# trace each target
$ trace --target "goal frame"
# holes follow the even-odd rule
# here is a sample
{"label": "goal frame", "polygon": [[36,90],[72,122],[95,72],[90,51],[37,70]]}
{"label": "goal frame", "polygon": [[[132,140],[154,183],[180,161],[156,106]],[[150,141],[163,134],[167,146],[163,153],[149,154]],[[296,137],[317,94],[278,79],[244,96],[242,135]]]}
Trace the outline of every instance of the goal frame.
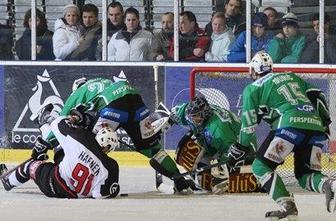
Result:
{"label": "goal frame", "polygon": [[[200,73],[201,72],[205,73],[216,72],[236,72],[249,74],[249,68],[246,64],[241,66],[235,65],[237,66],[230,66],[232,65],[225,67],[226,66],[218,67],[197,67],[193,68],[190,72],[189,82],[190,90],[190,98],[193,98],[195,95],[195,82],[196,74]],[[283,65],[281,66],[274,66],[273,68],[273,72],[284,72],[305,73],[317,74],[321,73],[332,74],[336,74],[336,65],[306,65],[309,67],[298,67],[297,65],[293,66],[289,65]]]}

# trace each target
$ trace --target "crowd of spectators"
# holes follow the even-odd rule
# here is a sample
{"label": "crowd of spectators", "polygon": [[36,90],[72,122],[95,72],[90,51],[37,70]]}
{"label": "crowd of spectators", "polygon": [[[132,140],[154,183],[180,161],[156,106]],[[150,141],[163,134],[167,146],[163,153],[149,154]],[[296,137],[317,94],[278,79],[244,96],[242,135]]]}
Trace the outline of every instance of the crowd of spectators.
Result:
{"label": "crowd of spectators", "polygon": [[[180,15],[179,22],[179,61],[194,62],[210,62],[233,63],[246,62],[246,28],[245,17],[242,11],[242,0],[226,0],[223,11],[214,13],[209,23],[203,28],[199,26],[196,15],[191,11],[183,11]],[[48,29],[46,17],[44,13],[37,8],[36,13],[36,60],[79,61],[102,61],[102,24],[98,17],[99,13],[98,7],[90,3],[85,5],[80,10],[74,3],[64,6],[62,17],[56,20],[53,31]],[[125,10],[120,2],[114,1],[107,6],[107,61],[174,61],[174,14],[170,12],[163,13],[161,17],[161,29],[151,32],[141,27],[139,13],[137,9],[130,7]],[[319,14],[314,14],[311,19],[312,28],[310,34],[304,34],[301,30],[297,16],[291,12],[283,14],[271,7],[267,7],[252,15],[251,30],[251,52],[252,56],[259,51],[263,50],[269,53],[275,63],[319,63]],[[14,44],[12,28],[7,25],[0,24],[0,43],[2,49],[0,55],[0,60],[14,60],[13,48],[19,60],[31,60],[31,10],[27,10],[24,19],[25,30],[20,38]],[[325,44],[325,63],[336,63],[336,57],[332,55],[336,46],[335,31],[331,24],[330,16],[325,14],[324,34]]]}

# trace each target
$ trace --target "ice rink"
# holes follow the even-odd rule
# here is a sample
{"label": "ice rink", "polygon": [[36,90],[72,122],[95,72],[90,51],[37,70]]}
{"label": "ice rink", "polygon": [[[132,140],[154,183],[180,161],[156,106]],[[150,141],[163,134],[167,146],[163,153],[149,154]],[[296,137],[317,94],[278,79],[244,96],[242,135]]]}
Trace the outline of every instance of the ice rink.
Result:
{"label": "ice rink", "polygon": [[[7,193],[0,184],[0,221],[35,221],[39,220],[48,221],[56,220],[61,221],[101,221],[105,220],[112,221],[183,221],[187,220],[194,221],[209,221],[213,220],[230,221],[259,221],[264,220],[264,213],[271,209],[277,209],[275,203],[265,194],[261,193],[239,194],[216,195],[202,194],[196,194],[184,196],[180,195],[168,195],[157,192],[154,186],[154,171],[150,168],[128,168],[122,167],[120,173],[121,193],[129,193],[129,197],[120,197],[113,199],[98,200],[90,199],[56,199],[48,198],[41,194],[35,185],[31,181],[22,186]],[[296,202],[299,210],[299,216],[301,221],[336,221],[336,214],[328,214],[325,208],[324,199],[324,195],[305,192],[297,192],[295,195]]]}

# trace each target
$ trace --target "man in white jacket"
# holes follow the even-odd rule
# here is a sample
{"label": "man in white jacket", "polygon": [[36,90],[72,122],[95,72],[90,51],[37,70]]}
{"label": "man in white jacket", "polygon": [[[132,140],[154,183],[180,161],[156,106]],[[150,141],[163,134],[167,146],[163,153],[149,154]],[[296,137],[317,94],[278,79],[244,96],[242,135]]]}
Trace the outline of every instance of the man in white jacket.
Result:
{"label": "man in white jacket", "polygon": [[114,34],[108,44],[108,61],[152,61],[156,55],[153,49],[154,41],[154,37],[152,33],[141,28],[140,24],[139,16],[139,12],[135,8],[131,7],[125,11],[125,21],[126,27],[120,30]]}

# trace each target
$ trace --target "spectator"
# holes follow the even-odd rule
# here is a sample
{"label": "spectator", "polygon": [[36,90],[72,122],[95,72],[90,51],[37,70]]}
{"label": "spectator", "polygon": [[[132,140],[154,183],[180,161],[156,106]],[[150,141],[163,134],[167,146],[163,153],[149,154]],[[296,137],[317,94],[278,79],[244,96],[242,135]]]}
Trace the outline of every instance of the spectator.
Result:
{"label": "spectator", "polygon": [[302,34],[299,29],[298,20],[296,15],[290,12],[283,16],[281,24],[283,32],[276,35],[271,41],[269,47],[269,53],[272,58],[273,62],[278,63],[298,63],[299,60],[306,43],[306,38]]}
{"label": "spectator", "polygon": [[73,4],[69,4],[64,7],[63,12],[63,17],[56,20],[55,25],[55,32],[53,36],[53,49],[56,60],[64,60],[70,54],[80,45],[80,41],[82,41],[81,34],[81,27],[79,23],[80,14],[79,10],[77,6]]}
{"label": "spectator", "polygon": [[[225,3],[224,10],[226,19],[226,23],[229,28],[231,28],[235,36],[237,36],[244,30],[245,30],[244,16],[241,15],[242,5],[242,0],[226,0]],[[213,30],[212,29],[212,25],[210,21],[206,26],[205,29],[209,37],[210,36],[211,36]]]}
{"label": "spectator", "polygon": [[226,22],[225,14],[222,12],[216,12],[212,18],[212,26],[213,32],[211,36],[211,45],[209,50],[205,55],[205,60],[209,62],[227,62],[227,57],[230,51],[229,50],[229,46],[234,42],[235,38],[233,33],[231,29],[227,27]]}
{"label": "spectator", "polygon": [[155,55],[152,48],[153,45],[154,37],[152,33],[148,31],[142,29],[140,25],[139,14],[138,10],[130,6],[125,12],[125,21],[126,27],[120,30],[113,35],[108,45],[108,61],[150,61],[154,59]]}
{"label": "spectator", "polygon": [[13,32],[11,27],[7,25],[4,25],[0,23],[0,48],[1,46],[0,55],[0,60],[14,60],[13,51],[12,53],[13,43]]}
{"label": "spectator", "polygon": [[173,42],[174,32],[173,28],[174,22],[174,14],[170,12],[167,12],[162,15],[161,20],[161,25],[162,29],[158,32],[153,34],[155,38],[157,45],[157,54],[158,54],[155,58],[156,61],[169,60],[168,49],[169,51],[169,45],[174,43]]}
{"label": "spectator", "polygon": [[[36,8],[36,60],[54,60],[54,56],[52,46],[52,40],[53,32],[48,29],[47,25],[47,21],[43,12]],[[20,37],[16,43],[15,49],[17,55],[20,60],[31,60],[31,29],[32,25],[31,12],[31,8],[25,13],[23,25],[25,29],[22,36]]]}
{"label": "spectator", "polygon": [[[108,18],[107,21],[107,43],[111,39],[112,35],[118,31],[126,27],[124,21],[124,13],[123,8],[120,2],[116,1],[114,1],[108,5],[107,10],[107,14]],[[102,61],[102,39],[99,39],[96,54],[96,59],[100,61],[101,59]]]}
{"label": "spectator", "polygon": [[[264,13],[260,12],[255,14],[252,20],[251,47],[252,52],[252,56],[258,52],[263,50],[267,51],[268,49],[269,44],[272,38],[272,34],[267,32],[266,33],[267,21],[267,17]],[[227,58],[228,62],[246,62],[246,30],[239,35],[239,36],[230,48],[230,53]]]}
{"label": "spectator", "polygon": [[82,27],[84,31],[82,37],[83,39],[75,50],[68,56],[66,60],[87,60],[91,61],[96,60],[95,56],[96,54],[96,50],[99,38],[101,40],[102,27],[101,23],[98,19],[98,15],[99,9],[93,4],[85,4],[82,8]]}
{"label": "spectator", "polygon": [[[190,11],[183,11],[180,15],[179,50],[179,61],[204,61],[204,56],[207,51],[209,47],[210,40],[205,31],[199,28],[195,15]],[[169,50],[169,56],[172,60],[174,57],[174,45],[170,43]]]}
{"label": "spectator", "polygon": [[108,10],[108,14],[107,27],[108,41],[112,36],[112,35],[118,31],[123,28],[125,28],[124,17],[124,13],[123,8],[120,2],[115,1],[111,3],[110,3],[107,9]]}
{"label": "spectator", "polygon": [[281,24],[278,18],[278,14],[277,10],[272,7],[266,7],[263,11],[264,14],[266,14],[268,23],[266,30],[273,33],[273,35],[275,35],[281,32],[282,26],[281,28]]}
{"label": "spectator", "polygon": [[[300,63],[319,63],[319,14],[317,13],[313,15],[311,20],[313,29],[314,30],[312,35],[307,38],[307,43],[305,48],[300,59]],[[334,54],[336,50],[336,38],[335,34],[331,28],[330,21],[330,16],[326,13],[324,17],[325,18],[324,31],[325,32],[324,39],[324,63],[331,64],[335,64],[336,62],[336,57]]]}

